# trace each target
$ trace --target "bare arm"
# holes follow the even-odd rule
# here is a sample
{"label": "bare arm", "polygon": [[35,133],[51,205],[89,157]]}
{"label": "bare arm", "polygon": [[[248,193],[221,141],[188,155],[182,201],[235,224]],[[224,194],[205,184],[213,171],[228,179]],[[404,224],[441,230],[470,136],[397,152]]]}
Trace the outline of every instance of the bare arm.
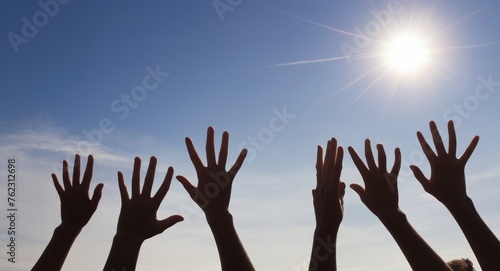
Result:
{"label": "bare arm", "polygon": [[312,190],[316,222],[316,227],[313,238],[313,243],[309,268],[310,271],[337,271],[336,254],[336,243],[337,235],[343,216],[343,199],[345,192],[345,183],[340,181],[340,177],[342,168],[343,152],[342,147],[337,147],[336,139],[332,138],[327,144],[325,159],[323,163],[323,149],[318,145],[316,165],[317,177],[316,188]]}
{"label": "bare arm", "polygon": [[381,144],[377,144],[378,156],[378,167],[376,164],[371,148],[368,138],[365,142],[365,154],[368,166],[366,166],[353,148],[349,146],[349,151],[354,162],[361,174],[366,188],[364,188],[357,184],[352,184],[351,187],[359,195],[361,200],[381,221],[393,237],[405,256],[413,271],[452,271],[448,266],[420,236],[413,228],[406,218],[406,215],[399,209],[398,202],[398,198],[397,177],[399,173],[401,162],[401,154],[399,149],[395,149],[395,162],[390,173],[386,168],[386,157],[384,149]]}
{"label": "bare arm", "polygon": [[214,129],[209,127],[207,133],[206,149],[207,159],[207,166],[205,166],[198,155],[190,138],[186,138],[186,143],[189,155],[197,172],[198,180],[198,184],[195,188],[184,176],[177,176],[178,179],[192,198],[203,210],[215,240],[219,254],[221,265],[223,271],[228,271],[239,270],[237,271],[255,270],[239,238],[233,223],[233,217],[228,209],[233,181],[242,164],[247,154],[247,150],[242,150],[235,163],[228,172],[225,168],[227,159],[229,134],[225,131],[223,134],[221,147],[218,160],[216,161],[214,142]]}
{"label": "bare arm", "polygon": [[465,166],[476,146],[479,140],[478,136],[474,137],[470,144],[460,158],[456,158],[456,135],[453,123],[451,120],[448,124],[449,141],[448,152],[446,152],[443,142],[435,123],[430,121],[430,127],[436,151],[434,152],[420,132],[416,133],[418,138],[431,167],[431,174],[430,178],[425,177],[421,170],[416,166],[411,166],[415,176],[422,185],[424,190],[443,203],[453,216],[466,237],[483,271],[498,270],[498,258],[500,254],[500,241],[484,222],[476,210],[472,201],[467,194],[466,190],[465,171]]}
{"label": "bare arm", "polygon": [[83,228],[88,222],[97,208],[102,192],[103,184],[101,183],[96,186],[91,200],[89,197],[89,189],[93,171],[93,157],[89,155],[82,182],[80,182],[80,156],[76,154],[75,158],[73,174],[73,180],[71,181],[69,175],[67,162],[63,161],[63,189],[56,175],[52,174],[53,182],[59,196],[61,203],[61,216],[62,222],[54,231],[53,235],[49,243],[39,259],[32,269],[32,271],[45,270],[60,270],[66,258],[73,243]]}

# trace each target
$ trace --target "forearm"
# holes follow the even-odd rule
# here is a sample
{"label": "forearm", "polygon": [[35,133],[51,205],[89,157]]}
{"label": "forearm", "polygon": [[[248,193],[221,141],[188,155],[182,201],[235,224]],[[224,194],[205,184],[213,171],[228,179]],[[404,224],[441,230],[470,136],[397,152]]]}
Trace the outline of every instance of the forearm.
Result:
{"label": "forearm", "polygon": [[49,243],[40,257],[32,269],[32,271],[56,270],[60,270],[62,267],[65,260],[74,241],[79,234],[82,229],[71,229],[63,225],[61,225],[55,228],[53,235]]}
{"label": "forearm", "polygon": [[402,251],[410,265],[413,271],[426,271],[430,270],[437,271],[451,271],[450,267],[444,262],[441,258],[421,237],[414,229],[408,221],[405,214],[399,211],[393,215],[380,219],[393,237]]}
{"label": "forearm", "polygon": [[112,246],[107,260],[103,271],[135,270],[142,242],[126,236],[118,234],[114,237]]}
{"label": "forearm", "polygon": [[216,217],[207,216],[207,220],[213,234],[219,254],[221,265],[221,271],[231,271],[235,270],[242,271],[251,271],[255,270],[238,236],[233,223],[233,219],[231,213],[227,213]]}
{"label": "forearm", "polygon": [[470,198],[467,198],[453,205],[446,206],[457,222],[467,239],[483,271],[498,270],[498,258],[500,254],[500,241],[489,228],[480,216],[475,208],[474,204]]}
{"label": "forearm", "polygon": [[317,227],[314,233],[314,237],[309,267],[309,271],[337,271],[336,260],[336,241],[337,237],[338,227],[329,227],[328,229],[324,229],[320,227]]}

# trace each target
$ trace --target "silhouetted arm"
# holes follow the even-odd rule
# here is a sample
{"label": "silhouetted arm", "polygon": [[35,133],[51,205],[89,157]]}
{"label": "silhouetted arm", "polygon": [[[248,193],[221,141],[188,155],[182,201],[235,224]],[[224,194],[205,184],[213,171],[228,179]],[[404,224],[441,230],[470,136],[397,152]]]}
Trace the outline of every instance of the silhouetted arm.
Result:
{"label": "silhouetted arm", "polygon": [[472,201],[467,194],[466,190],[465,171],[465,166],[480,139],[476,135],[460,158],[456,158],[456,136],[454,126],[452,121],[448,122],[449,142],[449,150],[446,152],[443,142],[435,123],[430,121],[430,127],[437,155],[431,148],[421,133],[418,131],[417,136],[431,166],[431,175],[429,179],[425,177],[421,170],[416,166],[411,166],[415,176],[422,185],[426,192],[432,195],[446,206],[457,222],[465,235],[483,271],[498,270],[498,258],[500,255],[500,241],[484,222],[476,210]]}
{"label": "silhouetted arm", "polygon": [[54,231],[53,235],[49,243],[39,259],[32,269],[32,271],[61,270],[65,260],[74,241],[81,231],[91,218],[97,207],[102,194],[103,183],[98,184],[94,190],[92,199],[89,198],[89,193],[90,184],[93,172],[93,157],[89,155],[82,182],[80,184],[80,156],[76,154],[75,158],[73,174],[73,181],[70,180],[67,161],[63,161],[63,181],[64,189],[61,185],[56,175],[52,174],[53,182],[59,196],[61,203],[61,216],[62,222]]}
{"label": "silhouetted arm", "polygon": [[140,249],[142,244],[145,240],[163,232],[163,231],[184,219],[180,215],[174,215],[162,220],[157,220],[156,215],[158,209],[169,189],[173,175],[173,168],[169,167],[163,182],[155,195],[151,198],[151,192],[154,180],[157,161],[156,157],[151,157],[150,162],[144,182],[142,194],[140,190],[140,171],[141,161],[137,156],[135,159],[132,180],[132,198],[129,197],[122,173],[118,171],[118,178],[122,204],[116,233],[104,270],[109,271],[135,270]]}
{"label": "silhouetted arm", "polygon": [[343,199],[345,192],[345,183],[340,181],[340,177],[342,168],[343,152],[342,147],[337,147],[336,139],[332,138],[327,144],[325,159],[323,163],[323,149],[318,145],[316,167],[317,176],[316,188],[312,190],[314,207],[316,220],[316,227],[313,238],[313,243],[309,268],[310,271],[337,271],[336,256],[336,242],[338,230],[343,217]]}
{"label": "silhouetted arm", "polygon": [[206,149],[207,157],[207,166],[205,166],[198,155],[190,138],[186,138],[187,150],[196,170],[198,179],[198,183],[197,187],[193,186],[184,176],[176,176],[194,201],[199,205],[204,212],[208,223],[215,239],[218,251],[222,269],[224,271],[237,271],[255,270],[240,240],[234,226],[232,214],[228,210],[231,195],[231,191],[234,178],[243,163],[247,153],[246,149],[242,150],[235,163],[229,171],[225,171],[228,151],[229,134],[226,132],[223,133],[221,146],[218,161],[216,161],[214,142],[214,129],[209,127],[207,133]]}
{"label": "silhouetted arm", "polygon": [[378,156],[378,167],[376,164],[368,138],[365,142],[365,154],[368,167],[366,166],[353,148],[349,146],[349,152],[355,164],[362,176],[366,188],[364,188],[357,184],[352,184],[351,187],[359,195],[361,200],[380,220],[388,230],[397,243],[414,271],[452,271],[448,266],[419,235],[413,228],[407,219],[405,214],[399,209],[398,200],[397,177],[399,173],[401,162],[401,154],[398,148],[395,151],[395,162],[390,173],[386,170],[386,156],[382,144],[377,144]]}

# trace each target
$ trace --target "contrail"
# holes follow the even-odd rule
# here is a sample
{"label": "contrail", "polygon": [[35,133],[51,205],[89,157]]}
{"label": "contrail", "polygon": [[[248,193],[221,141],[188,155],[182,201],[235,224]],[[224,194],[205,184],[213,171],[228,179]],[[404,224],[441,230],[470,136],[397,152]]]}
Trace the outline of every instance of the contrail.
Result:
{"label": "contrail", "polygon": [[352,58],[357,59],[372,57],[372,56],[375,57],[375,55],[371,54],[360,54],[362,55],[350,56],[335,57],[318,59],[306,60],[299,61],[284,63],[271,65],[263,67],[264,68],[279,67],[297,65],[315,63],[325,62],[334,61]]}

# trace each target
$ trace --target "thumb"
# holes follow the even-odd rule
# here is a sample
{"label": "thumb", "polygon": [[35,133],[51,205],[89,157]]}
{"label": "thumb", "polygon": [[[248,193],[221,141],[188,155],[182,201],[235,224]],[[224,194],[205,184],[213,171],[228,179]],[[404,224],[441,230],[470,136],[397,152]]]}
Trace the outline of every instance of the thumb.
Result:
{"label": "thumb", "polygon": [[159,233],[161,233],[170,227],[184,220],[184,219],[182,216],[178,215],[173,215],[169,217],[158,222]]}
{"label": "thumb", "polygon": [[103,183],[100,183],[95,187],[91,201],[91,205],[94,211],[98,208],[97,207],[102,195],[102,192],[104,185]]}
{"label": "thumb", "polygon": [[430,181],[428,180],[420,169],[420,168],[414,165],[411,165],[410,168],[412,171],[415,177],[420,183],[426,192],[429,192],[428,187],[429,187],[429,183]]}
{"label": "thumb", "polygon": [[183,176],[180,175],[176,176],[176,178],[183,186],[187,192],[188,192],[191,197],[193,197],[195,187]]}
{"label": "thumb", "polygon": [[352,189],[359,195],[361,201],[366,205],[365,200],[365,189],[359,185],[357,184],[351,184],[350,187]]}
{"label": "thumb", "polygon": [[338,191],[339,193],[339,197],[344,197],[345,193],[346,184],[344,182],[340,182],[339,185]]}

